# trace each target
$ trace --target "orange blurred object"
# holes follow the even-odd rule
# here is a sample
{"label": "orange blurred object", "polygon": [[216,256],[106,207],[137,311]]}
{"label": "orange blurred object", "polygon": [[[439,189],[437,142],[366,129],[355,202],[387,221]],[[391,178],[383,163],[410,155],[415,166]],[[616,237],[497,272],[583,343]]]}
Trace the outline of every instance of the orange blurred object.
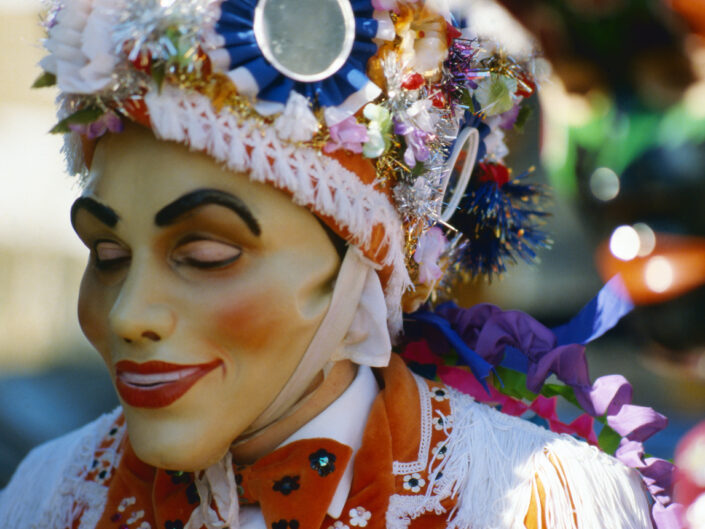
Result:
{"label": "orange blurred object", "polygon": [[695,31],[705,38],[705,0],[669,0],[670,6],[684,17],[693,29]]}
{"label": "orange blurred object", "polygon": [[626,260],[617,257],[611,252],[609,240],[601,244],[596,251],[596,264],[601,277],[606,281],[619,273],[629,294],[636,305],[645,305],[665,302],[705,284],[705,237],[691,237],[657,233],[655,246],[649,255]]}

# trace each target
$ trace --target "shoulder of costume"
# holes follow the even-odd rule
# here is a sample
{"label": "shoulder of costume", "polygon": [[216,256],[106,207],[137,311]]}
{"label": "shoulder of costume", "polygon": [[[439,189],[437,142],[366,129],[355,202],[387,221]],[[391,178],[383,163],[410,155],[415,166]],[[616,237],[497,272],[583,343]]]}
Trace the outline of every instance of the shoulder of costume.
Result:
{"label": "shoulder of costume", "polygon": [[[81,528],[94,527],[98,520],[91,526],[83,523],[91,523],[94,512],[101,513],[107,494],[107,488],[98,483],[85,480],[101,447],[107,437],[117,438],[125,429],[118,427],[122,414],[121,407],[80,428],[34,448],[25,458],[16,470],[7,487],[0,492],[0,527],[9,528],[65,529],[73,526],[74,516],[83,512]],[[110,458],[120,457],[113,448]]]}
{"label": "shoulder of costume", "polygon": [[536,529],[616,527],[634,529],[652,528],[647,494],[637,472],[596,448],[565,434],[557,434],[523,419],[507,415],[488,405],[476,402],[472,397],[436,382],[432,382],[415,375],[420,401],[419,458],[415,463],[394,461],[394,472],[397,476],[397,493],[391,497],[387,515],[387,529],[406,529],[415,518],[432,513],[448,517],[448,528],[482,528],[523,529],[530,506],[536,509]]}

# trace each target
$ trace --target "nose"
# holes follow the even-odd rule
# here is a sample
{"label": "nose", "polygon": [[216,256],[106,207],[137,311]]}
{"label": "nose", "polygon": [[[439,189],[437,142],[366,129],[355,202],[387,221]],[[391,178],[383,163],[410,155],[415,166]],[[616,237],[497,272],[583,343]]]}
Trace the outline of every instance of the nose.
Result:
{"label": "nose", "polygon": [[175,326],[175,315],[162,295],[165,278],[151,269],[149,263],[144,260],[138,260],[133,257],[129,272],[124,282],[109,314],[109,324],[113,333],[127,343],[143,343],[158,342],[170,336]]}

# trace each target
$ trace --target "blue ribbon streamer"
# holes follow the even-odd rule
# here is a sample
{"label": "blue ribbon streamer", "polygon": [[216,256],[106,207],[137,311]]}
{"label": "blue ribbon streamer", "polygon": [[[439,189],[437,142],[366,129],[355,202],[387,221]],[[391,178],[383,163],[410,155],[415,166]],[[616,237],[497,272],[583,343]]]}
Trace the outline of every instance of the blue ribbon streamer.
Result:
{"label": "blue ribbon streamer", "polygon": [[[610,330],[625,316],[632,311],[635,306],[627,294],[620,276],[615,276],[606,283],[594,298],[583,307],[580,312],[567,323],[552,329],[557,339],[557,346],[572,344],[581,344],[585,345],[600,337]],[[527,373],[529,365],[528,359],[521,351],[509,345],[505,350],[505,357],[500,365],[523,373]]]}
{"label": "blue ribbon streamer", "polygon": [[486,379],[493,370],[493,366],[485,360],[475,351],[467,346],[463,340],[451,327],[450,322],[440,316],[429,312],[424,311],[414,313],[406,316],[409,320],[430,324],[441,332],[458,354],[463,361],[471,370],[476,379],[481,383],[485,390],[489,393],[489,389]]}

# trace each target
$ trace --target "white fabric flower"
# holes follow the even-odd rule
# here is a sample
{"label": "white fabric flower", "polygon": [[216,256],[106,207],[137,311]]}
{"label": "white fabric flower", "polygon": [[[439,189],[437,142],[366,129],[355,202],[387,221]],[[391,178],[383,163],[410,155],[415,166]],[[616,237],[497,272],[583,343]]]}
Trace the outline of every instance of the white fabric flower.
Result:
{"label": "white fabric flower", "polygon": [[357,507],[349,510],[350,521],[350,525],[357,527],[366,527],[371,517],[371,512],[362,507]]}
{"label": "white fabric flower", "polygon": [[502,162],[509,152],[505,142],[505,132],[498,124],[494,124],[491,119],[488,124],[490,125],[491,131],[489,135],[485,137],[484,142],[486,149],[486,159],[497,162]]}
{"label": "white fabric flower", "polygon": [[309,141],[319,129],[319,123],[309,106],[309,102],[307,98],[297,92],[292,91],[282,114],[275,120],[274,125],[278,135],[281,139],[287,141],[300,142]]}
{"label": "white fabric flower", "polygon": [[39,62],[43,69],[56,75],[59,89],[67,93],[95,93],[107,88],[113,79],[112,75],[119,58],[114,54],[110,28],[114,27],[121,2],[110,0],[83,0],[68,3],[58,12],[54,26],[50,30],[44,44],[50,54]]}
{"label": "white fabric flower", "polygon": [[434,458],[438,459],[442,459],[446,456],[447,452],[447,441],[444,440],[437,443],[435,447],[433,447],[432,452]]}
{"label": "white fabric flower", "polygon": [[434,429],[440,431],[446,430],[452,427],[453,420],[452,416],[446,416],[441,415],[434,417],[432,421]]}
{"label": "white fabric flower", "polygon": [[434,387],[429,390],[431,394],[432,398],[438,402],[442,402],[449,399],[449,395],[447,390],[441,387]]}
{"label": "white fabric flower", "polygon": [[348,525],[339,520],[329,527],[329,529],[350,529]]}
{"label": "white fabric flower", "polygon": [[136,502],[136,498],[134,497],[128,497],[122,499],[118,506],[118,512],[122,513],[123,512],[130,506],[135,504]]}
{"label": "white fabric flower", "polygon": [[403,486],[405,490],[409,490],[414,493],[419,493],[425,485],[425,480],[421,477],[419,473],[415,473],[408,475],[404,476],[404,482]]}
{"label": "white fabric flower", "polygon": [[133,512],[126,522],[128,526],[134,523],[144,517],[144,510],[138,510],[140,511]]}

